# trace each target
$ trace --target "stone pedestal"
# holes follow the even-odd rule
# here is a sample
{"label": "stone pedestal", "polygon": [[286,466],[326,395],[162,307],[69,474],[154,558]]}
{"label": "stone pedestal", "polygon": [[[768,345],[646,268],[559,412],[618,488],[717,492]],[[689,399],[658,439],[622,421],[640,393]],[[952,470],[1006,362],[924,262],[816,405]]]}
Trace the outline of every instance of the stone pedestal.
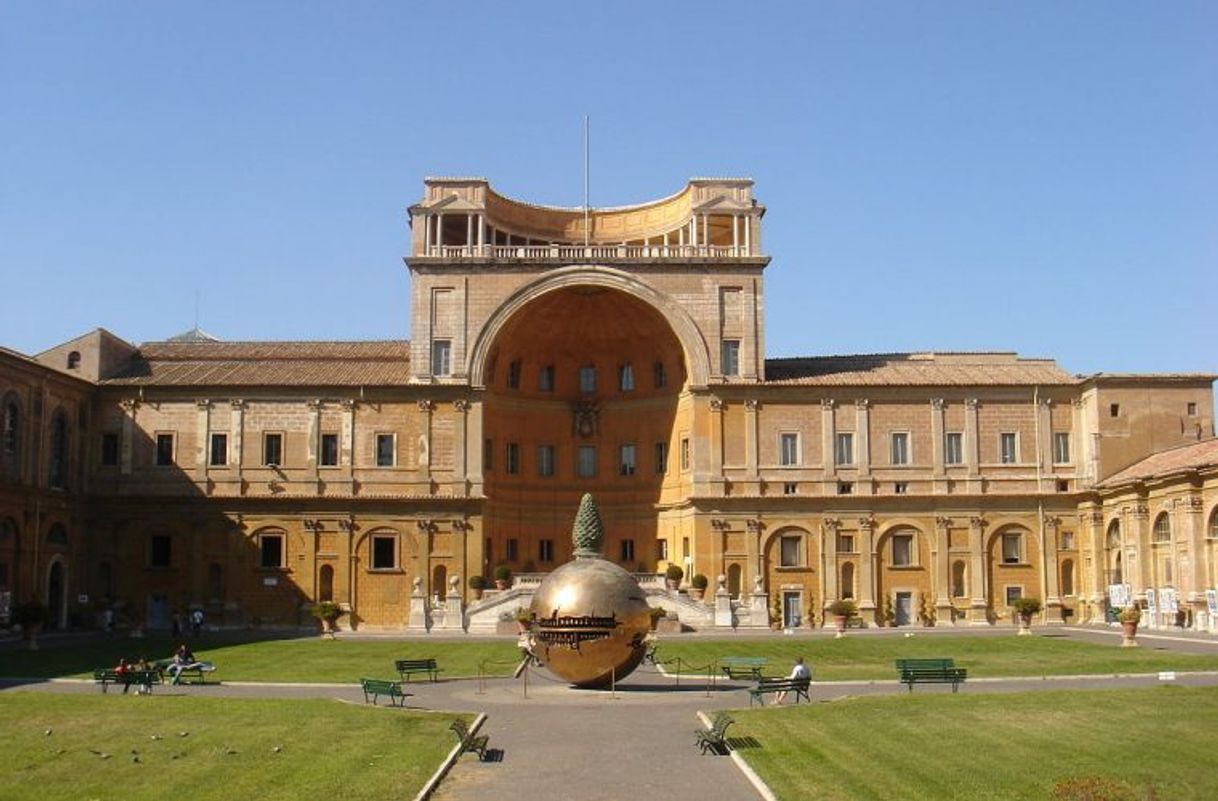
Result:
{"label": "stone pedestal", "polygon": [[442,628],[451,631],[464,631],[464,616],[463,603],[458,591],[459,581],[459,576],[455,575],[450,579],[449,591],[444,603],[445,613]]}
{"label": "stone pedestal", "polygon": [[726,588],[726,577],[722,575],[718,577],[718,586],[715,594],[714,615],[715,627],[732,627],[734,623],[730,596]]}
{"label": "stone pedestal", "polygon": [[955,626],[955,610],[953,605],[947,601],[939,600],[936,604],[935,610],[936,614],[935,627]]}
{"label": "stone pedestal", "polygon": [[407,629],[418,632],[427,632],[430,627],[427,605],[427,599],[421,588],[421,582],[420,578],[414,578],[407,624]]}
{"label": "stone pedestal", "polygon": [[754,591],[750,596],[749,600],[750,616],[750,627],[755,628],[768,628],[769,622],[769,618],[768,597],[766,593]]}

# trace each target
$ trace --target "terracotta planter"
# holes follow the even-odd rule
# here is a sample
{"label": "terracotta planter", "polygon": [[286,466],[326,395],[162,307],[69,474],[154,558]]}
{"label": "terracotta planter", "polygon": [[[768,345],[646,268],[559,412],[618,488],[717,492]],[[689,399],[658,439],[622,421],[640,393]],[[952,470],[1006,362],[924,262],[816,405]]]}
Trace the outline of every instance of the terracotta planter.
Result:
{"label": "terracotta planter", "polygon": [[667,579],[666,577],[665,582],[666,588],[671,591],[677,591],[680,586],[680,579]]}
{"label": "terracotta planter", "polygon": [[1138,626],[1138,622],[1122,622],[1122,632],[1123,634],[1122,647],[1137,647],[1136,636]]}
{"label": "terracotta planter", "polygon": [[703,600],[705,593],[705,588],[691,588],[689,590],[689,595],[692,600],[699,602]]}
{"label": "terracotta planter", "polygon": [[504,580],[495,579],[495,583],[496,589],[501,590],[505,590],[510,586],[508,581]]}
{"label": "terracotta planter", "polygon": [[484,591],[481,589],[472,589],[471,592],[473,600],[477,601],[482,600]]}

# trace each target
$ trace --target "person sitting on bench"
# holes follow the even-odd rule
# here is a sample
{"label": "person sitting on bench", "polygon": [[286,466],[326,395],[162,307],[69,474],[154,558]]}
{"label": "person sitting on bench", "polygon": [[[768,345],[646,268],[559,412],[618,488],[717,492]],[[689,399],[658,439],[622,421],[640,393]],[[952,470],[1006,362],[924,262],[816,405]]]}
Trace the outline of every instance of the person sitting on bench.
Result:
{"label": "person sitting on bench", "polygon": [[168,671],[172,677],[172,684],[176,685],[181,683],[180,679],[182,671],[199,665],[191,649],[184,643],[179,646],[174,654],[172,663],[168,667]]}
{"label": "person sitting on bench", "polygon": [[[810,671],[804,662],[803,656],[797,658],[794,666],[790,674],[787,678],[792,679],[810,679],[811,675]],[[787,694],[787,690],[779,691],[775,696],[775,704],[781,704]]]}

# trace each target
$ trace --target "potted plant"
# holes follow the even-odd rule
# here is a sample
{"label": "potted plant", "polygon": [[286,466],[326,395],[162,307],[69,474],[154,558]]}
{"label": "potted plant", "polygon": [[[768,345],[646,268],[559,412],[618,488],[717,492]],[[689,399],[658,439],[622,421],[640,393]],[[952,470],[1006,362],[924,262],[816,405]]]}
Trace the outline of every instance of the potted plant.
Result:
{"label": "potted plant", "polygon": [[13,609],[11,615],[12,622],[20,626],[26,650],[38,650],[36,636],[50,620],[50,611],[47,606],[43,604],[34,597],[28,601],[17,605]]}
{"label": "potted plant", "polygon": [[1136,639],[1136,635],[1141,616],[1141,611],[1137,606],[1131,605],[1121,610],[1117,615],[1117,619],[1121,623],[1123,636],[1122,647],[1137,647]]}
{"label": "potted plant", "polygon": [[473,595],[474,600],[481,600],[487,585],[487,579],[480,574],[470,576],[467,583]]}
{"label": "potted plant", "polygon": [[669,590],[677,590],[684,576],[684,571],[678,564],[669,564],[665,572],[666,585]]}
{"label": "potted plant", "polygon": [[771,628],[774,630],[781,630],[783,627],[783,618],[782,603],[780,597],[775,594],[771,604]]}
{"label": "potted plant", "polygon": [[497,589],[502,590],[508,589],[511,585],[512,581],[512,572],[509,566],[505,564],[499,564],[494,571],[494,581]]}
{"label": "potted plant", "polygon": [[833,618],[838,637],[843,636],[850,618],[857,614],[857,608],[853,600],[845,599],[837,599],[828,605],[827,610],[828,614]]}
{"label": "potted plant", "polygon": [[315,603],[311,610],[314,617],[321,621],[323,636],[332,640],[337,620],[346,613],[337,603],[328,600]]}
{"label": "potted plant", "polygon": [[693,600],[698,601],[702,600],[708,585],[708,578],[702,574],[695,574],[692,578],[690,584],[691,584],[690,595]]}
{"label": "potted plant", "polygon": [[1027,636],[1031,633],[1030,628],[1033,615],[1037,614],[1041,610],[1042,606],[1040,600],[1036,598],[1030,598],[1020,597],[1013,600],[1011,606],[1018,616],[1020,624],[1019,635]]}

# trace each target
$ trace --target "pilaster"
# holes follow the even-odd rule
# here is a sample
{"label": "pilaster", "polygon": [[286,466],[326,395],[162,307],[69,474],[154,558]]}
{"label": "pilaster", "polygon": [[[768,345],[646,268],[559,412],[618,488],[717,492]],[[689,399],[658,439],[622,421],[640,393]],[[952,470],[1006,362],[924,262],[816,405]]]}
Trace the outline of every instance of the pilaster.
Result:
{"label": "pilaster", "polygon": [[970,517],[969,542],[970,559],[969,582],[970,597],[969,620],[970,625],[989,625],[987,605],[986,564],[984,545],[984,536],[988,522],[983,516]]}
{"label": "pilaster", "polygon": [[952,525],[952,518],[940,516],[935,519],[935,536],[932,548],[932,560],[934,567],[934,574],[932,578],[932,587],[935,593],[936,625],[954,625],[954,607],[950,598],[951,569],[950,564],[950,532]]}
{"label": "pilaster", "polygon": [[860,554],[859,571],[859,612],[871,625],[878,625],[877,608],[875,597],[875,576],[876,554],[874,550],[874,541],[875,519],[869,516],[859,518]]}

